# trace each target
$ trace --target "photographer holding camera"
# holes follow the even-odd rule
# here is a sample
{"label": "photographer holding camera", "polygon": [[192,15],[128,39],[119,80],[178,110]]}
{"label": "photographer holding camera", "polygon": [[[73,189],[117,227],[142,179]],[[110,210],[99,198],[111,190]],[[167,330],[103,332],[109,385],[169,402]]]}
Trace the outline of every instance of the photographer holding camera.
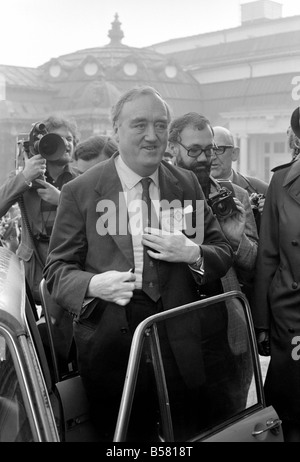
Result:
{"label": "photographer holding camera", "polygon": [[232,163],[238,160],[240,148],[235,145],[233,135],[227,128],[219,126],[214,126],[214,139],[218,148],[215,152],[215,156],[212,161],[211,174],[215,179],[227,179],[246,190],[249,196],[257,227],[259,233],[260,222],[266,195],[269,184],[257,178],[243,175],[232,168]]}
{"label": "photographer holding camera", "polygon": [[[18,203],[21,211],[21,241],[16,253],[24,263],[26,278],[36,304],[41,305],[39,286],[42,279],[42,273],[48,251],[48,247],[62,186],[77,176],[70,166],[73,161],[73,152],[78,140],[77,124],[64,118],[54,116],[50,116],[43,122],[34,124],[27,139],[19,143],[19,150],[18,161],[21,166],[11,173],[6,181],[0,188],[0,214],[2,218],[14,204]],[[61,314],[62,310],[53,306],[53,311]]]}

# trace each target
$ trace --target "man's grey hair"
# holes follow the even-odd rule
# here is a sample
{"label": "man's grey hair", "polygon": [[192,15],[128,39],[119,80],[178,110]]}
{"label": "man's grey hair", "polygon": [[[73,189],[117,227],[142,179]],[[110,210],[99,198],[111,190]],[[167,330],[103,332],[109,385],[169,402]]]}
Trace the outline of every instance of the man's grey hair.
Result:
{"label": "man's grey hair", "polygon": [[162,97],[160,93],[154,88],[150,86],[142,86],[138,87],[135,87],[123,93],[119,99],[116,103],[112,108],[111,114],[113,127],[116,132],[117,125],[118,119],[119,121],[120,114],[125,104],[126,103],[133,100],[142,95],[151,95],[158,96],[162,101],[165,106],[167,114],[168,122],[169,123],[171,119],[171,112],[170,108],[168,104]]}

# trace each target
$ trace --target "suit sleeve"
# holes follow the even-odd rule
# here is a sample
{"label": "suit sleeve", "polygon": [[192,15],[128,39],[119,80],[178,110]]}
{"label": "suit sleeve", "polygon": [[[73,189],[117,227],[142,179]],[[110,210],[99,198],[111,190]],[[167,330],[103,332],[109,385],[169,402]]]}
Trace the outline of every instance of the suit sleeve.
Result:
{"label": "suit sleeve", "polygon": [[203,201],[203,222],[199,224],[203,227],[203,241],[201,245],[203,254],[204,274],[201,282],[206,283],[214,280],[219,279],[225,275],[233,263],[233,251],[220,226],[218,221],[212,212],[211,208],[208,205],[200,185],[195,175],[193,173],[192,176],[196,193],[196,197],[198,201]]}
{"label": "suit sleeve", "polygon": [[251,307],[255,327],[259,329],[269,329],[270,325],[270,310],[268,298],[269,289],[280,261],[279,248],[279,218],[277,205],[278,203],[278,194],[280,194],[280,187],[276,186],[277,180],[275,173],[272,178],[267,192],[266,199],[262,216],[259,239],[258,254],[256,263],[254,287],[254,300]]}
{"label": "suit sleeve", "polygon": [[240,199],[244,206],[246,213],[246,223],[245,230],[243,234],[238,248],[236,252],[234,252],[234,263],[236,268],[246,271],[254,271],[257,256],[258,240],[257,228],[253,212],[251,206],[248,194],[246,193]]}
{"label": "suit sleeve", "polygon": [[70,186],[67,183],[62,189],[56,217],[50,240],[48,255],[43,275],[46,281],[47,287],[51,295],[58,304],[62,306],[72,314],[77,315],[80,313],[90,279],[94,274],[84,270],[87,250],[87,242],[84,217],[73,194]]}
{"label": "suit sleeve", "polygon": [[15,172],[11,172],[11,173],[5,182],[0,188],[0,217],[4,216],[10,208],[13,205],[17,202],[19,198],[25,191],[29,189],[28,183],[26,185],[25,179],[22,173],[16,175]]}

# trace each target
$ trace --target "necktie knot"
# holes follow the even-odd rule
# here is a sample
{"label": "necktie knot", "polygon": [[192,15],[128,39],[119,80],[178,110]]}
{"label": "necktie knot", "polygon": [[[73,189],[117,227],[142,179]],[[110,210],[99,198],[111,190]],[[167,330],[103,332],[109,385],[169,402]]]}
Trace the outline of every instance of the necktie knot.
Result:
{"label": "necktie knot", "polygon": [[144,177],[141,179],[141,183],[145,186],[149,185],[151,183],[152,179],[149,177]]}
{"label": "necktie knot", "polygon": [[140,180],[142,185],[143,191],[143,193],[147,193],[147,191],[149,195],[149,190],[150,184],[152,180],[150,177],[145,177]]}

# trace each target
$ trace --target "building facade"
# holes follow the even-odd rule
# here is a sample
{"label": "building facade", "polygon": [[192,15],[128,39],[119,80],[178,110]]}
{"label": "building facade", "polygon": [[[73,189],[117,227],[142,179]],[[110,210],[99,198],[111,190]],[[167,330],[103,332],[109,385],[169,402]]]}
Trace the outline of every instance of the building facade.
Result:
{"label": "building facade", "polygon": [[80,133],[80,139],[83,140],[93,134],[110,134],[112,130],[110,114],[112,106],[124,91],[136,85],[151,85],[158,90],[169,104],[174,115],[197,109],[202,98],[201,89],[198,82],[189,71],[185,71],[169,57],[150,49],[129,47],[122,43],[123,33],[117,13],[109,33],[110,42],[104,46],[81,50],[52,59],[37,68],[29,68],[0,65],[0,181],[3,182],[9,172],[15,168],[17,141],[20,134],[29,134],[32,124],[42,120],[50,114],[59,114],[76,120]]}
{"label": "building facade", "polygon": [[234,28],[188,37],[180,38],[153,45],[152,49],[174,59],[193,75],[199,83],[203,97],[198,111],[203,113],[211,120],[212,124],[225,126],[233,133],[240,148],[239,170],[250,175],[257,176],[268,182],[272,174],[271,169],[275,166],[290,161],[291,157],[287,142],[286,134],[293,110],[300,105],[300,15],[282,18],[282,5],[278,2],[267,0],[260,0],[241,5],[241,26]]}

